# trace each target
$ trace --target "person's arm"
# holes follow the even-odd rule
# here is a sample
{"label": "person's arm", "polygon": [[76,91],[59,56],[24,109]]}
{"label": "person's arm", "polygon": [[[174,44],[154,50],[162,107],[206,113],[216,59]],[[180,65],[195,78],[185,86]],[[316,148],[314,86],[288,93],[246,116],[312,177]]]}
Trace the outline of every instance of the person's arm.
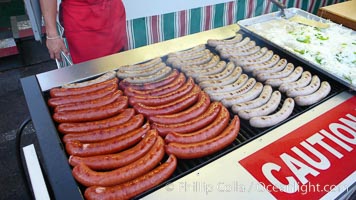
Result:
{"label": "person's arm", "polygon": [[58,35],[56,23],[57,13],[57,0],[40,0],[41,9],[43,17],[44,17],[46,32],[47,37],[46,44],[47,47],[51,58],[54,59],[59,59],[60,61],[60,54],[62,50],[65,54],[68,54],[68,50],[65,46],[63,39]]}

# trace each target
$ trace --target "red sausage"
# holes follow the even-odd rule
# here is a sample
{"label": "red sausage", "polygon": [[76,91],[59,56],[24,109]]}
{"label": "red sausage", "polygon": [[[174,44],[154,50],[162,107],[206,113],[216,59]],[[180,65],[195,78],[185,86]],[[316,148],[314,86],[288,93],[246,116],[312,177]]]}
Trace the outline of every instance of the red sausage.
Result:
{"label": "red sausage", "polygon": [[137,103],[141,103],[145,105],[154,106],[166,104],[171,102],[177,99],[182,97],[188,93],[192,90],[195,84],[192,78],[189,78],[187,82],[180,88],[179,89],[172,92],[168,93],[164,95],[156,96],[133,96],[129,98],[129,104],[132,105],[136,104]]}
{"label": "red sausage", "polygon": [[167,161],[148,173],[128,182],[116,186],[110,187],[94,186],[87,188],[84,194],[85,198],[89,200],[105,200],[130,199],[162,183],[170,177],[174,172],[177,166],[177,160],[174,155],[170,155]]}
{"label": "red sausage", "polygon": [[176,79],[179,74],[179,72],[175,69],[174,69],[171,74],[170,74],[164,78],[155,82],[141,84],[137,85],[138,84],[132,84],[124,80],[120,82],[119,87],[120,89],[125,90],[127,87],[131,87],[132,89],[144,91],[145,90],[149,90],[164,86],[170,83],[174,80]]}
{"label": "red sausage", "polygon": [[238,134],[240,127],[240,123],[239,119],[237,115],[235,115],[229,126],[218,136],[208,140],[202,142],[186,144],[178,143],[169,143],[166,147],[166,153],[175,155],[177,158],[186,159],[190,159],[203,157],[214,153],[226,147],[232,143],[236,138]]}
{"label": "red sausage", "polygon": [[161,136],[166,136],[169,132],[188,133],[202,128],[205,127],[215,120],[218,115],[222,105],[220,102],[213,102],[209,107],[206,112],[203,113],[203,114],[196,118],[186,122],[175,124],[169,124],[153,123],[151,128],[155,128]]}
{"label": "red sausage", "polygon": [[110,85],[107,87],[103,89],[96,91],[88,93],[70,96],[57,97],[51,98],[48,101],[48,105],[52,107],[54,107],[60,105],[71,103],[88,101],[91,100],[98,99],[102,98],[107,95],[110,94],[114,93],[118,89],[118,85],[116,84],[112,85]]}
{"label": "red sausage", "polygon": [[133,117],[128,121],[122,124],[116,126],[103,129],[93,130],[95,131],[86,132],[79,134],[66,134],[63,138],[63,142],[77,141],[90,143],[91,142],[96,142],[105,140],[113,138],[124,134],[128,132],[136,129],[142,125],[144,121],[144,118],[142,114],[138,114]]}
{"label": "red sausage", "polygon": [[155,142],[158,134],[154,131],[152,131],[146,135],[138,144],[131,148],[121,152],[115,154],[111,154],[92,156],[88,157],[70,156],[69,161],[70,165],[74,167],[75,166],[83,163],[93,170],[110,170],[125,166],[137,160],[149,151]]}
{"label": "red sausage", "polygon": [[[103,98],[86,101],[82,102],[78,102],[60,105],[56,106],[54,110],[54,112],[60,112],[71,111],[87,109],[100,107],[112,103],[118,99],[120,99],[120,97],[123,93],[122,92],[121,90],[118,90],[113,93],[105,96]],[[121,97],[122,98],[124,98],[125,97]]]}
{"label": "red sausage", "polygon": [[135,95],[144,96],[157,96],[166,94],[176,90],[181,87],[186,82],[186,78],[183,73],[180,73],[179,75],[174,81],[167,85],[153,89],[143,91],[139,90],[136,90],[130,87],[128,87],[124,90],[124,94],[128,96],[137,96]]}
{"label": "red sausage", "polygon": [[[104,186],[112,186],[120,184],[129,181],[145,174],[150,171],[159,164],[163,157],[165,153],[164,148],[164,142],[161,137],[157,137],[157,139],[153,147],[149,151],[149,152],[139,159],[132,163],[121,168],[116,169],[111,171],[101,172],[93,171],[87,166],[82,163],[78,165],[73,168],[72,173],[75,179],[80,183],[85,186],[91,186],[95,185]],[[150,131],[155,131],[154,129]]]}
{"label": "red sausage", "polygon": [[226,127],[228,124],[230,119],[230,115],[226,107],[222,106],[219,113],[218,117],[210,124],[202,129],[199,130],[195,132],[189,133],[183,133],[169,132],[165,138],[166,143],[174,142],[181,143],[194,143],[199,142],[213,138],[220,134]]}
{"label": "red sausage", "polygon": [[141,103],[138,103],[133,106],[136,111],[145,115],[145,116],[149,116],[161,114],[170,114],[179,112],[189,107],[195,103],[198,99],[199,94],[200,90],[199,86],[195,85],[195,86],[192,91],[191,91],[186,95],[181,98],[167,104],[162,105],[158,106],[147,106]]}
{"label": "red sausage", "polygon": [[57,122],[61,123],[70,122],[80,122],[93,121],[100,120],[111,117],[119,113],[124,109],[128,107],[128,97],[124,96],[123,97],[110,104],[95,108],[86,109],[73,111],[60,112],[56,113],[53,114],[53,119]]}
{"label": "red sausage", "polygon": [[126,122],[131,118],[134,116],[135,112],[133,108],[128,108],[123,110],[122,111],[122,112],[117,115],[113,117],[102,120],[96,121],[77,123],[63,123],[59,124],[58,129],[60,132],[64,134],[73,133],[73,134],[78,133],[87,132],[95,130],[107,128],[119,125]]}
{"label": "red sausage", "polygon": [[67,96],[78,95],[93,92],[104,89],[110,85],[116,84],[117,86],[118,82],[118,78],[114,78],[112,79],[95,84],[79,88],[54,88],[50,90],[50,96],[53,97],[60,97]]}
{"label": "red sausage", "polygon": [[193,119],[197,117],[206,111],[210,104],[210,98],[206,92],[202,91],[201,91],[198,98],[198,102],[189,108],[183,111],[176,113],[172,114],[168,114],[158,115],[149,116],[149,120],[152,122],[160,123],[165,124],[172,124],[185,122]]}
{"label": "red sausage", "polygon": [[102,155],[107,154],[119,152],[135,144],[141,140],[143,135],[147,133],[150,128],[149,123],[140,128],[134,130],[122,135],[104,141],[93,143],[84,143],[76,141],[67,142],[65,146],[67,153],[71,155],[87,157],[88,156]]}

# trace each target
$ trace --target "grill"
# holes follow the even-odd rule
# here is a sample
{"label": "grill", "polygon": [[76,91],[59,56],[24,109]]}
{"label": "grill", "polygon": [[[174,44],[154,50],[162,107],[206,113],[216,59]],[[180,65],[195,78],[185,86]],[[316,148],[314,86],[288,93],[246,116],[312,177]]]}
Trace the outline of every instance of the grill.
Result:
{"label": "grill", "polygon": [[[42,92],[36,76],[32,76],[21,79],[21,81],[33,122],[36,130],[42,156],[40,160],[45,173],[46,181],[51,185],[50,192],[55,199],[78,199],[83,198],[81,193],[84,191],[82,186],[78,185],[71,175],[71,169],[67,161],[68,155],[66,154],[60,139],[61,135],[59,135],[56,129],[56,125],[52,120],[51,115],[52,111],[47,107],[46,102],[49,96],[48,92]],[[176,170],[172,176],[165,182],[137,196],[136,199],[147,195],[164,186],[169,183],[174,181],[219,158],[264,134],[265,134],[277,127],[285,121],[270,128],[259,129],[250,126],[248,121],[241,119],[240,131],[238,136],[233,143],[224,149],[212,155],[198,159],[184,160],[178,160],[178,165]],[[333,88],[327,97],[323,99],[323,101],[311,106],[305,107],[300,107],[296,105],[291,115],[286,121],[290,120],[338,94],[347,89],[345,86],[325,75],[320,73],[301,61],[270,45],[248,33],[241,31],[240,32],[245,37],[249,37],[262,47],[266,47],[272,50],[283,58],[285,58],[296,66],[300,65],[306,70],[310,71],[314,75],[318,75],[322,81],[327,80]],[[282,99],[279,109],[286,97],[282,92]],[[218,54],[214,49],[210,49],[214,53]],[[164,56],[163,58],[164,62],[168,58]],[[85,73],[83,70],[81,73]]]}

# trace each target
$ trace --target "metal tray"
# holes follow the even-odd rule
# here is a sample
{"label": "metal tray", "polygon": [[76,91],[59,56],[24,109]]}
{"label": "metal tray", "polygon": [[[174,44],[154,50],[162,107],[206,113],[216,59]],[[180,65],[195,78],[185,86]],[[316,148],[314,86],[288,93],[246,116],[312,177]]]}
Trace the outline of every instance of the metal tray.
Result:
{"label": "metal tray", "polygon": [[[356,91],[356,85],[353,85],[330,72],[326,70],[321,68],[317,65],[304,58],[299,54],[295,52],[289,50],[284,47],[277,44],[273,42],[259,34],[249,29],[249,26],[270,21],[273,20],[282,18],[282,13],[279,11],[275,12],[259,16],[238,21],[237,23],[243,31],[255,36],[259,39],[277,48],[281,49],[291,56],[294,57],[300,61],[322,73],[331,78],[339,82],[352,90]],[[288,19],[296,15],[301,15],[299,16],[305,17],[312,20],[323,22],[329,22],[329,20],[324,19],[312,14],[300,9],[296,8],[289,8],[284,10],[285,14],[285,18]],[[356,34],[356,30],[351,33]],[[343,27],[347,30],[348,28]]]}

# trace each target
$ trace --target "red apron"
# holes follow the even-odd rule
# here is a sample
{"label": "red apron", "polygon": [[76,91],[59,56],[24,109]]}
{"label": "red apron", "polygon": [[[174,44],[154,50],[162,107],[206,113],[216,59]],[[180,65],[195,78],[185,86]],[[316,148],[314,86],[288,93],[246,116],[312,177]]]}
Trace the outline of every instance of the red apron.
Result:
{"label": "red apron", "polygon": [[68,44],[73,63],[77,63],[116,53],[123,49],[126,49],[127,42],[126,29],[126,17],[124,5],[121,0],[62,0],[61,9],[62,22],[65,30],[65,34]]}

